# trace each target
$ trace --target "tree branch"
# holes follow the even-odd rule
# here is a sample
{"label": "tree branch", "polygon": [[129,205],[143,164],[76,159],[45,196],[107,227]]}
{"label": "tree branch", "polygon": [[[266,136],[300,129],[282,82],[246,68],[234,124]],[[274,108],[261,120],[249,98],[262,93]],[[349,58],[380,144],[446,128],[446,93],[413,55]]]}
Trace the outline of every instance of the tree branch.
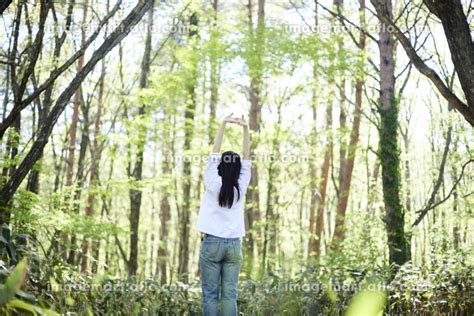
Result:
{"label": "tree branch", "polygon": [[127,266],[129,265],[129,261],[128,260],[127,255],[124,250],[122,245],[117,235],[117,233],[114,234],[114,235],[116,243],[118,247],[120,253],[123,259]]}
{"label": "tree branch", "polygon": [[[123,39],[127,36],[133,26],[137,24],[149,8],[150,2],[146,0],[140,0],[137,4],[127,16],[113,32],[108,36],[97,50],[92,55],[90,59],[84,67],[77,74],[58,98],[53,108],[40,129],[38,136],[23,160],[5,185],[0,190],[0,207],[5,206],[11,199],[21,183],[36,162],[41,156],[44,148],[47,143],[54,126],[72,96],[82,82],[92,70],[99,61]],[[4,209],[3,213],[9,209]]]}
{"label": "tree branch", "polygon": [[9,6],[13,1],[11,0],[2,0],[2,2],[0,4],[0,14],[1,16],[4,12]]}
{"label": "tree branch", "polygon": [[393,34],[402,45],[408,57],[418,70],[429,79],[430,79],[435,86],[444,98],[448,101],[449,105],[456,109],[460,113],[461,113],[468,122],[474,127],[474,112],[469,108],[467,104],[461,101],[449,88],[441,79],[439,75],[422,60],[408,39],[393,21],[386,15],[384,9],[375,0],[371,0],[371,2],[374,6],[378,14],[378,18],[385,24],[393,28]]}
{"label": "tree branch", "polygon": [[72,65],[79,57],[83,55],[85,51],[96,38],[99,34],[102,28],[119,9],[122,1],[121,0],[117,2],[117,3],[108,15],[100,22],[98,27],[81,48],[72,55],[64,64],[59,67],[55,69],[50,73],[50,77],[40,84],[36,90],[32,92],[29,96],[20,102],[12,109],[8,115],[0,124],[0,140],[2,139],[6,131],[11,125],[15,120],[19,113],[38,97],[44,91],[52,85],[58,77]]}
{"label": "tree branch", "polygon": [[441,185],[448,151],[449,151],[449,145],[451,141],[452,126],[450,126],[448,132],[445,149],[444,151],[439,173],[437,181],[433,189],[433,191],[427,203],[426,207],[416,212],[420,214],[417,219],[413,222],[412,227],[413,227],[419,224],[429,211],[435,208],[443,203],[449,199],[458,184],[462,178],[464,173],[465,168],[472,162],[474,162],[474,159],[471,159],[464,164],[462,168],[460,176],[456,180],[452,188],[447,196],[440,201],[436,203],[434,203],[435,198],[438,191]]}
{"label": "tree branch", "polygon": [[461,180],[463,176],[465,169],[470,163],[474,162],[474,159],[471,159],[465,163],[462,167],[461,173],[460,175],[456,180],[448,195],[445,198],[438,202],[432,205],[431,207],[418,211],[420,213],[419,217],[415,220],[411,227],[413,227],[419,224],[426,214],[432,209],[433,209],[447,201],[449,199],[456,188],[458,184]]}
{"label": "tree branch", "polygon": [[[343,25],[349,33],[349,35],[351,35],[351,31],[350,33],[347,26],[345,23],[346,22],[357,29],[359,31],[363,33],[372,40],[376,43],[378,43],[378,40],[362,27],[357,25],[349,20],[345,17],[339,12],[335,12],[325,7],[325,6],[318,2],[318,5],[323,9],[339,20]],[[359,46],[358,41],[356,41],[354,36],[352,35],[351,37],[357,46]]]}

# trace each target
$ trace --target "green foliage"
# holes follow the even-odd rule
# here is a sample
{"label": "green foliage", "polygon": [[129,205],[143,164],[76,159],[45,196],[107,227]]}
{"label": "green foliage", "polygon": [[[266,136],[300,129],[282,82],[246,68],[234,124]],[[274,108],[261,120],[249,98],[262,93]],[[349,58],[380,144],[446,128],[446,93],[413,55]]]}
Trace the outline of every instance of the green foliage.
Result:
{"label": "green foliage", "polygon": [[[445,259],[431,269],[417,267],[410,264],[402,266],[395,278],[390,282],[390,267],[361,268],[360,266],[317,266],[309,263],[294,274],[282,269],[266,274],[259,280],[245,279],[241,278],[238,301],[239,311],[245,315],[333,315],[345,312],[349,315],[371,315],[415,313],[422,311],[429,313],[442,313],[448,311],[468,311],[474,307],[473,297],[469,294],[473,285],[472,267],[461,262]],[[51,279],[50,289],[54,292],[48,296],[48,303],[61,313],[74,312],[81,314],[122,315],[136,315],[141,313],[157,315],[181,314],[188,315],[200,315],[202,311],[200,285],[198,280],[187,284],[178,282],[170,285],[162,285],[155,279],[136,280],[105,277],[93,277],[80,274],[63,265],[61,275],[55,273],[55,280]]]}
{"label": "green foliage", "polygon": [[36,222],[38,218],[33,209],[38,205],[39,201],[39,196],[29,191],[25,190],[18,190],[13,201],[12,210],[12,214],[15,218],[17,232],[20,230],[27,232],[29,229],[32,223]]}
{"label": "green foliage", "polygon": [[0,246],[0,260],[9,267],[17,265],[23,257],[29,257],[30,263],[30,272],[36,276],[40,275],[39,274],[40,259],[36,251],[36,244],[30,235],[22,233],[18,234],[12,233],[10,227],[5,224],[1,227]]}
{"label": "green foliage", "polygon": [[27,270],[27,259],[25,258],[19,262],[12,273],[8,277],[5,282],[0,289],[0,306],[4,305],[12,299],[18,291],[23,283],[25,279]]}
{"label": "green foliage", "polygon": [[3,265],[1,268],[0,274],[3,280],[6,276],[6,278],[0,286],[0,312],[7,314],[14,313],[18,313],[23,314],[27,312],[31,313],[33,315],[58,315],[58,314],[49,309],[34,305],[37,301],[34,295],[21,291],[20,289],[24,284],[29,276],[28,263],[27,257],[25,257],[17,263],[13,270],[10,270]]}
{"label": "green foliage", "polygon": [[70,270],[67,274],[63,275],[64,279],[59,283],[54,281],[54,294],[49,302],[60,312],[75,312],[80,314],[107,315],[137,315],[143,313],[152,315],[189,314],[201,314],[200,289],[197,283],[186,284],[178,283],[168,286],[161,286],[157,280],[151,279],[146,279],[140,282],[134,279],[123,279],[106,277],[102,278],[96,278],[81,276]]}

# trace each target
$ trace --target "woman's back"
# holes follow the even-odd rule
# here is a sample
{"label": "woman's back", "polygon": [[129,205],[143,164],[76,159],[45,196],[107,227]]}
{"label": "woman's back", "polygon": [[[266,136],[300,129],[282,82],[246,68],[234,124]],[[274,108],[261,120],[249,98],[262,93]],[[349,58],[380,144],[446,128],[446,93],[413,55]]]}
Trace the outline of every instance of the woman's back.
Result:
{"label": "woman's back", "polygon": [[251,160],[241,160],[241,165],[240,174],[238,178],[238,189],[234,186],[233,202],[230,208],[226,206],[219,206],[219,195],[221,191],[223,180],[219,174],[218,167],[221,162],[221,154],[217,153],[210,153],[204,175],[205,192],[201,204],[199,212],[198,222],[196,227],[199,231],[223,238],[233,238],[245,236],[244,217],[243,211],[245,195],[250,180],[251,170]]}

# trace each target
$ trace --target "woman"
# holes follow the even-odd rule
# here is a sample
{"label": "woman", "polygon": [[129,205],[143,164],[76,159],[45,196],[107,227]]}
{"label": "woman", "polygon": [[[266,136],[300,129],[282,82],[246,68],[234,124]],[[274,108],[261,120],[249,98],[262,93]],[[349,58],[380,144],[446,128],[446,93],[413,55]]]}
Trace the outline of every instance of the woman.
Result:
{"label": "woman", "polygon": [[[237,292],[238,280],[242,258],[241,243],[240,238],[245,235],[243,206],[245,194],[250,180],[251,161],[249,159],[249,136],[248,125],[244,118],[233,118],[231,114],[223,120],[215,139],[213,150],[209,158],[204,174],[205,193],[201,205],[198,218],[197,229],[203,233],[200,255],[200,263],[204,316],[218,315],[218,298],[220,289],[222,308],[222,315],[227,316],[237,315]],[[229,150],[219,155],[225,127],[227,123],[237,124],[243,127],[243,159],[236,153]]]}

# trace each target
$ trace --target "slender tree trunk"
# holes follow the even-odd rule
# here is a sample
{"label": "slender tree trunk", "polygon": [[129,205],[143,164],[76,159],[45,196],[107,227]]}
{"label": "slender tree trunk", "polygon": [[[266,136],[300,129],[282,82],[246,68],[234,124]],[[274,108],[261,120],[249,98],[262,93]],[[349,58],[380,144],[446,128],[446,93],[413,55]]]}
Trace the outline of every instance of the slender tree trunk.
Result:
{"label": "slender tree trunk", "polygon": [[[317,61],[313,59],[313,80],[315,81],[313,89],[312,106],[312,119],[313,123],[311,135],[311,148],[310,171],[310,195],[309,218],[309,227],[308,250],[308,258],[312,257],[315,254],[310,254],[314,249],[315,240],[316,236],[315,232],[316,230],[316,212],[320,193],[317,187],[317,174],[316,161],[315,157],[316,155],[317,133],[317,105],[318,99],[317,97],[318,93],[316,87],[317,65]],[[316,6],[317,9],[317,3]]]}
{"label": "slender tree trunk", "polygon": [[[73,183],[74,170],[75,158],[75,153],[77,138],[77,128],[79,117],[79,113],[81,105],[82,98],[81,85],[79,85],[74,95],[73,108],[73,113],[71,119],[71,123],[69,129],[69,136],[68,157],[67,161],[66,184],[67,187],[72,187]],[[88,8],[88,0],[84,0],[83,7],[83,12],[81,28],[81,41],[80,46],[83,47],[85,40],[85,30],[87,18]],[[81,71],[84,65],[84,55],[79,58],[77,68],[77,72]]]}
{"label": "slender tree trunk", "polygon": [[279,167],[278,163],[279,159],[280,143],[280,134],[282,118],[281,115],[281,108],[282,104],[278,104],[277,107],[278,119],[275,125],[275,133],[272,138],[271,160],[268,167],[268,176],[266,210],[265,223],[264,225],[262,261],[260,275],[263,276],[264,272],[272,271],[275,269],[277,256],[276,252],[277,248],[277,237],[278,215],[276,211],[278,204],[278,194],[277,185],[279,173]]}
{"label": "slender tree trunk", "polygon": [[[249,128],[251,132],[250,157],[254,157],[257,144],[256,133],[259,133],[260,129],[262,100],[263,60],[265,41],[265,0],[258,0],[257,26],[256,35],[253,29],[253,5],[252,0],[248,0],[248,25],[250,41],[250,53],[254,59],[247,61],[249,72],[250,81],[249,96],[250,101],[249,124]],[[244,245],[245,254],[245,270],[248,276],[252,273],[253,257],[257,250],[256,246],[260,240],[258,231],[254,229],[254,224],[260,220],[259,191],[258,187],[259,179],[257,164],[253,162],[251,170],[251,179],[246,196],[247,206],[245,210],[246,216],[245,218],[247,229],[246,241]]]}
{"label": "slender tree trunk", "polygon": [[98,48],[94,52],[88,62],[80,72],[76,74],[69,84],[62,92],[57,99],[55,104],[44,123],[40,128],[37,134],[37,138],[33,143],[15,172],[0,189],[0,224],[3,223],[2,218],[8,215],[9,206],[15,193],[22,182],[35,164],[41,157],[44,148],[48,142],[51,133],[57,121],[77,88],[92,70],[97,63],[129,33],[131,28],[137,24],[149,7],[149,2],[144,0],[140,0],[132,10],[121,22]]}
{"label": "slender tree trunk", "polygon": [[[13,46],[9,52],[9,60],[15,60],[18,50],[18,40],[20,31],[21,19],[24,4],[21,0],[18,5],[13,23],[13,34],[12,36]],[[21,118],[16,118],[13,123],[14,127],[14,131],[8,135],[4,156],[5,161],[10,161],[15,154],[14,148],[18,146],[14,144],[19,140],[18,136],[16,132],[21,124]],[[10,221],[11,213],[10,209],[11,205],[10,201],[0,201],[0,225],[4,224],[9,225]],[[16,75],[17,70],[14,62],[8,69],[10,73],[7,79],[11,79],[12,90],[13,94],[13,102],[16,103],[19,97],[17,89],[18,85]],[[3,185],[3,180],[14,174],[9,171],[13,171],[9,165],[10,164],[5,164],[2,171],[2,176],[0,179],[0,184]],[[4,117],[6,113],[8,101],[4,101]],[[10,4],[6,4],[5,9]],[[2,123],[6,120],[3,118]],[[8,95],[4,98],[8,99]],[[0,136],[0,140],[4,139]]]}
{"label": "slender tree trunk", "polygon": [[[341,82],[339,87],[340,93],[339,106],[340,110],[339,117],[339,167],[338,184],[339,188],[336,192],[338,201],[341,200],[341,196],[345,194],[342,188],[346,184],[348,175],[346,167],[348,156],[347,158],[348,144],[351,141],[346,141],[347,137],[347,129],[346,122],[347,124],[346,103],[346,86],[346,78],[347,74],[343,69],[336,74],[340,77]],[[344,42],[343,38],[339,37],[337,39],[337,49],[336,58],[339,58],[340,52],[344,52]],[[341,12],[343,8],[344,2],[343,0],[334,0],[333,4],[336,8],[337,12]],[[337,219],[340,213],[336,211],[336,228],[337,226]]]}
{"label": "slender tree trunk", "polygon": [[209,111],[210,109],[209,119],[208,140],[209,144],[212,144],[214,137],[215,133],[216,111],[218,99],[218,91],[220,79],[220,67],[218,57],[218,50],[219,40],[218,33],[219,35],[219,30],[217,26],[218,6],[218,0],[212,0],[213,14],[213,20],[211,32],[211,46],[209,60],[210,58],[210,96]]}
{"label": "slender tree trunk", "polygon": [[[335,77],[334,71],[329,74],[328,85],[329,92],[326,113],[326,134],[324,158],[321,170],[321,179],[319,185],[318,193],[316,202],[317,206],[317,211],[316,224],[313,231],[309,233],[311,237],[309,243],[309,257],[316,258],[320,257],[322,250],[322,239],[323,237],[325,224],[324,213],[326,201],[327,190],[329,179],[329,173],[332,157],[333,140],[332,131],[332,115],[334,95]],[[342,4],[342,0],[333,0],[333,5],[338,7]],[[331,20],[331,25],[334,26],[334,19]],[[344,123],[345,118],[342,118]]]}
{"label": "slender tree trunk", "polygon": [[[66,211],[71,211],[75,208],[74,193],[77,189],[73,187],[74,183],[74,174],[75,156],[77,137],[77,129],[82,98],[81,84],[79,85],[75,91],[73,103],[73,111],[69,128],[69,139],[66,178],[66,187],[67,193],[66,197],[68,206]],[[88,0],[84,0],[83,7],[83,11],[81,29],[81,39],[80,46],[83,47],[85,42],[85,32],[88,10]],[[62,237],[62,241],[61,252],[64,259],[67,259],[66,248],[69,236],[63,232]],[[70,256],[73,260],[75,248],[75,236],[71,236],[70,244]],[[78,74],[84,66],[84,54],[79,57],[77,67]]]}
{"label": "slender tree trunk", "polygon": [[[15,121],[13,127],[14,131],[10,136],[9,138],[11,138],[10,145],[11,143],[10,160],[14,162],[19,152],[19,146],[21,131],[21,115],[18,115],[18,116]],[[9,176],[13,175],[16,169],[16,163],[13,163],[12,164],[9,169]]]}
{"label": "slender tree trunk", "polygon": [[[91,150],[91,163],[89,179],[89,192],[87,200],[86,216],[90,217],[94,216],[95,198],[95,194],[93,190],[95,189],[98,183],[98,169],[101,157],[99,145],[99,138],[101,135],[101,120],[103,108],[104,89],[105,71],[105,63],[103,60],[101,74],[99,81],[98,102],[97,111],[94,124],[94,138]],[[89,244],[90,242],[88,238],[84,238],[83,242],[82,251],[81,271],[84,272],[88,270],[88,260]],[[92,241],[92,252],[94,253],[98,252],[97,241]]]}
{"label": "slender tree trunk", "polygon": [[[160,203],[160,238],[158,247],[157,260],[157,270],[159,270],[160,280],[162,285],[167,284],[167,262],[169,254],[168,247],[168,223],[170,219],[170,205],[168,196],[168,192],[163,192],[163,193]],[[164,162],[163,169],[163,174],[170,174],[169,166],[168,162]]]}
{"label": "slender tree trunk", "polygon": [[[101,74],[99,79],[97,112],[95,117],[94,128],[94,138],[91,150],[91,163],[89,179],[89,191],[86,209],[86,216],[90,217],[94,216],[95,193],[93,191],[98,183],[98,171],[101,158],[101,150],[99,147],[99,138],[101,134],[101,123],[104,100],[104,90],[106,70],[105,61],[102,60]],[[81,266],[81,271],[84,272],[88,270],[88,260],[89,244],[90,242],[88,238],[84,238],[82,247]],[[96,274],[98,269],[99,251],[99,241],[93,239],[92,244],[92,253],[94,260],[91,273]],[[109,13],[109,0],[107,0],[106,9],[107,13]],[[107,29],[104,36],[107,37]]]}
{"label": "slender tree trunk", "polygon": [[[130,200],[130,246],[128,265],[128,270],[129,276],[135,276],[138,268],[138,235],[141,205],[142,201],[142,193],[140,181],[142,180],[143,164],[145,146],[147,130],[146,126],[140,126],[138,132],[138,138],[137,142],[135,164],[132,173],[132,177],[135,183],[129,192]],[[150,70],[152,35],[154,12],[154,0],[150,0],[151,5],[148,12],[147,32],[145,44],[145,49],[142,61],[141,69],[141,73],[139,85],[140,89],[146,88],[148,84],[148,78]],[[145,119],[147,112],[147,106],[143,103],[138,110],[138,119]]]}
{"label": "slender tree trunk", "polygon": [[[411,212],[411,205],[412,201],[411,196],[411,180],[410,163],[410,159],[407,157],[405,160],[404,173],[405,177],[406,189],[406,199],[405,201],[407,214]],[[410,144],[408,128],[407,126],[407,130],[402,134],[405,153],[408,155],[410,148]]]}
{"label": "slender tree trunk", "polygon": [[318,207],[315,230],[316,238],[311,240],[309,252],[312,257],[320,258],[323,233],[324,229],[324,214],[329,176],[330,163],[331,159],[332,137],[332,110],[333,92],[331,89],[326,111],[326,141],[324,158],[321,170],[321,181],[319,187],[319,193],[317,196],[317,203]]}
{"label": "slender tree trunk", "polygon": [[[75,3],[74,0],[70,0],[68,6],[65,27],[65,31],[60,35],[55,35],[54,41],[53,60],[57,60],[60,56],[62,47],[65,42],[66,38],[67,31],[70,27],[72,20],[73,8]],[[51,107],[53,103],[52,96],[54,86],[54,82],[45,90],[42,104],[42,108],[38,114],[38,128],[35,134],[36,139],[36,134],[40,127],[43,126]],[[38,194],[40,189],[40,180],[41,162],[43,154],[41,153],[39,160],[35,167],[31,171],[28,180],[27,186],[28,190],[34,193]],[[59,21],[55,20],[55,26],[58,26],[58,22]],[[54,3],[51,3],[51,7],[54,8]]]}
{"label": "slender tree trunk", "polygon": [[[79,213],[81,198],[83,182],[84,182],[84,164],[89,143],[89,118],[90,100],[83,108],[83,123],[80,147],[78,160],[77,165],[76,181],[73,192],[74,194],[72,198],[70,211],[76,214]],[[77,238],[76,234],[72,234],[70,241],[70,246],[68,258],[68,263],[72,265],[79,265],[80,256],[76,257],[77,249]]]}
{"label": "slender tree trunk", "polygon": [[[102,195],[102,201],[101,216],[104,217],[111,218],[111,210],[113,199],[113,195],[107,195],[109,196]],[[110,165],[108,173],[107,181],[106,192],[110,192],[110,184],[114,170],[116,150],[114,146],[111,155]],[[110,243],[110,235],[107,235],[105,247],[105,271],[112,273],[110,270],[111,256],[109,247]],[[95,260],[94,260],[92,268],[92,273],[96,274],[98,270],[99,250],[100,243],[98,241],[97,244],[93,244],[92,247],[93,255]]]}
{"label": "slender tree trunk", "polygon": [[[6,117],[8,104],[10,99],[10,67],[6,67],[5,81],[4,85],[5,87],[2,104],[2,121],[4,121]],[[11,54],[10,50],[11,42],[8,49],[8,56],[12,55]]]}
{"label": "slender tree trunk", "polygon": [[367,201],[368,199],[367,206],[367,211],[372,219],[375,215],[375,212],[374,205],[376,193],[377,182],[379,175],[380,164],[378,160],[374,163],[371,174],[368,169],[368,188]]}
{"label": "slender tree trunk", "polygon": [[[45,1],[40,2],[39,20],[37,23],[37,32],[33,39],[31,24],[28,15],[28,9],[26,1],[23,0],[18,2],[16,13],[13,22],[12,48],[9,52],[8,56],[13,97],[13,105],[8,115],[0,124],[0,140],[2,140],[5,133],[8,128],[14,125],[18,122],[18,116],[23,108],[22,98],[27,90],[28,83],[32,81],[35,86],[34,77],[35,67],[39,59],[43,44],[43,39],[45,31],[45,27],[50,5]],[[21,18],[24,10],[26,18],[26,24],[28,31],[27,41],[28,49],[28,55],[18,51],[18,41],[20,32]],[[21,63],[21,69],[18,69],[18,65],[16,61],[19,55],[23,55],[24,59]],[[30,103],[34,101],[33,98]]]}
{"label": "slender tree trunk", "polygon": [[[453,238],[453,246],[456,251],[458,251],[462,244],[462,230],[461,226],[462,224],[461,219],[462,217],[460,213],[461,209],[459,207],[459,198],[458,187],[453,191],[453,228],[452,232]],[[457,179],[458,177],[457,165],[455,164],[451,168],[451,179]],[[452,142],[453,142],[452,151],[457,153],[458,149],[458,140],[459,138],[455,136]]]}
{"label": "slender tree trunk", "polygon": [[[167,263],[169,256],[168,244],[169,244],[168,240],[169,236],[168,231],[171,209],[169,198],[169,191],[168,186],[163,186],[161,189],[160,212],[160,228],[158,246],[157,257],[156,274],[160,276],[160,281],[162,285],[167,284]],[[171,152],[170,148],[171,144],[170,139],[170,126],[166,123],[170,119],[166,111],[163,121],[164,126],[163,131],[162,160],[162,175],[165,177],[170,177],[172,172],[171,168],[170,159]]]}
{"label": "slender tree trunk", "polygon": [[[404,220],[404,212],[400,197],[400,157],[398,137],[398,103],[395,97],[394,90],[395,83],[394,68],[394,42],[393,37],[389,30],[388,26],[382,23],[379,31],[380,69],[380,100],[379,111],[381,120],[379,142],[379,146],[380,150],[379,155],[382,168],[382,172],[383,192],[386,215],[385,221],[387,230],[390,263],[401,265],[410,260],[410,247],[405,237]],[[392,19],[392,5],[391,0],[378,0],[381,5],[388,11],[386,12]]]}
{"label": "slender tree trunk", "polygon": [[[317,126],[318,92],[317,86],[318,69],[319,67],[317,58],[313,58],[313,83],[311,107],[312,113],[312,121],[313,123],[310,142],[311,147],[310,170],[310,195],[309,218],[309,232],[307,258],[314,256],[314,251],[312,255],[314,247],[316,235],[316,217],[317,203],[319,198],[320,192],[318,191],[317,182],[316,151],[317,137]],[[317,12],[318,8],[318,0],[315,0],[314,17],[315,28],[317,28],[319,21]]]}
{"label": "slender tree trunk", "polygon": [[[364,83],[363,78],[357,78],[355,86],[355,101],[354,116],[348,149],[348,154],[344,164],[340,166],[343,167],[339,190],[340,194],[337,206],[335,233],[333,238],[334,246],[338,247],[338,244],[344,240],[344,225],[350,190],[357,147],[359,139],[359,131],[361,118],[362,96]],[[365,26],[365,0],[359,0],[359,5],[360,25]],[[359,45],[359,49],[365,50],[366,35],[360,31]]]}
{"label": "slender tree trunk", "polygon": [[[190,220],[191,198],[191,160],[185,159],[183,166],[183,174],[184,178],[183,189],[183,206],[180,213],[180,227],[179,234],[180,238],[178,274],[180,279],[184,282],[188,282],[189,260],[189,228]],[[192,64],[188,70],[189,74],[186,84],[187,99],[185,113],[185,138],[183,151],[186,153],[190,150],[194,132],[194,120],[196,105],[197,71],[197,56],[193,56]],[[196,11],[190,16],[189,25],[190,25],[189,38],[194,48],[198,37],[198,17]]]}

